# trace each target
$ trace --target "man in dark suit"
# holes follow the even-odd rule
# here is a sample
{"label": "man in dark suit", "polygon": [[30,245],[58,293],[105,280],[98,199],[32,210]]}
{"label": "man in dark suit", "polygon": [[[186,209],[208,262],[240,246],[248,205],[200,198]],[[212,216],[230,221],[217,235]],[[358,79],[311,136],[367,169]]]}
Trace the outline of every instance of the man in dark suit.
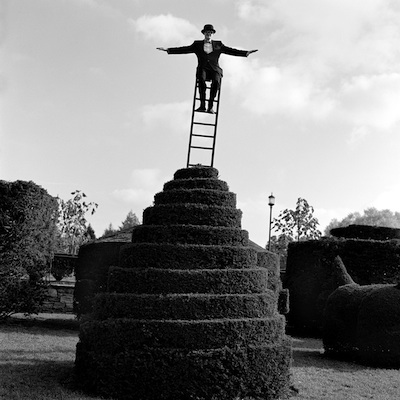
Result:
{"label": "man in dark suit", "polygon": [[166,48],[159,47],[157,49],[168,52],[168,54],[187,54],[192,53],[196,54],[198,61],[196,75],[199,84],[200,106],[196,111],[206,112],[206,81],[211,80],[210,94],[207,112],[214,114],[213,105],[216,95],[220,87],[221,79],[223,75],[223,71],[220,67],[218,61],[221,54],[246,57],[257,50],[250,50],[250,51],[234,49],[226,46],[220,41],[214,41],[210,39],[216,32],[212,24],[206,24],[201,32],[204,34],[204,40],[199,40],[195,41],[189,46]]}

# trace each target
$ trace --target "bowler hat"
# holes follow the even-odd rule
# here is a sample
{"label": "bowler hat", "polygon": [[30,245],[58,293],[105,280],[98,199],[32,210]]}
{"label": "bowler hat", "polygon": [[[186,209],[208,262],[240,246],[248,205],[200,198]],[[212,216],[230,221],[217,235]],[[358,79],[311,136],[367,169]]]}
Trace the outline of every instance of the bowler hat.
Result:
{"label": "bowler hat", "polygon": [[204,34],[205,31],[211,31],[215,34],[216,32],[213,26],[214,25],[208,24],[206,24],[201,32],[202,33]]}

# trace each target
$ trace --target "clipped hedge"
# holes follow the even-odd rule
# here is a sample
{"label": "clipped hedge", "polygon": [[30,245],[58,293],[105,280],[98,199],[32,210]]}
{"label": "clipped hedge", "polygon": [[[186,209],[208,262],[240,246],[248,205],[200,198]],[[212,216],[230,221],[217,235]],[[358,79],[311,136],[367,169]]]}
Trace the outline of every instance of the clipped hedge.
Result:
{"label": "clipped hedge", "polygon": [[196,167],[197,166],[190,168],[185,168],[177,170],[174,174],[174,180],[185,179],[196,179],[200,178],[202,179],[207,178],[218,179],[218,177],[219,173],[217,169],[212,167],[204,167],[202,166]]}
{"label": "clipped hedge", "polygon": [[92,311],[94,298],[95,294],[97,293],[98,287],[95,281],[91,279],[82,279],[76,281],[74,288],[73,301],[73,310],[75,314],[79,317]]}
{"label": "clipped hedge", "polygon": [[154,201],[155,205],[184,203],[193,204],[200,204],[224,207],[229,207],[236,208],[236,194],[226,191],[203,189],[177,189],[158,193],[154,197]]}
{"label": "clipped hedge", "polygon": [[324,330],[323,343],[327,355],[338,358],[349,358],[374,367],[400,368],[400,285],[371,285],[361,286],[353,284],[340,287],[329,297],[324,320]]}
{"label": "clipped hedge", "polygon": [[323,343],[326,354],[338,358],[352,358],[357,350],[358,346],[357,334],[358,316],[361,303],[366,295],[368,295],[372,289],[371,285],[364,286],[360,286],[356,284],[349,284],[340,287],[333,292],[328,299],[326,306],[324,315],[323,334]]}
{"label": "clipped hedge", "polygon": [[157,348],[127,352],[100,354],[86,349],[82,343],[77,344],[76,373],[80,378],[80,384],[85,390],[90,389],[99,394],[124,400],[185,400],[193,398],[206,399],[231,400],[235,398],[274,399],[282,398],[287,394],[290,378],[291,343],[288,338],[271,345],[229,348],[225,346],[218,349],[201,350],[171,349]]}
{"label": "clipped hedge", "polygon": [[132,243],[121,247],[119,262],[119,266],[129,268],[154,268],[177,269],[202,269],[225,268],[248,268],[253,267],[257,259],[257,253],[252,247],[222,246],[180,244]]}
{"label": "clipped hedge", "polygon": [[135,227],[132,233],[132,242],[139,243],[184,244],[217,245],[248,246],[249,240],[249,236],[248,232],[239,228],[201,226],[191,225],[171,225],[167,226],[163,225],[142,225]]}
{"label": "clipped hedge", "polygon": [[97,293],[107,291],[108,271],[111,265],[118,265],[120,247],[126,244],[125,242],[91,242],[80,247],[75,271],[75,275],[76,281],[74,293],[74,312],[79,316],[91,312],[93,303],[94,295]]}
{"label": "clipped hedge", "polygon": [[163,205],[159,205],[146,208],[143,213],[143,224],[146,225],[185,225],[190,224],[194,225],[217,226],[237,228],[241,228],[241,220],[242,212],[236,208],[228,207],[211,206],[200,204],[167,204]]}
{"label": "clipped hedge", "polygon": [[345,227],[340,227],[331,229],[330,234],[336,237],[351,239],[376,240],[385,240],[400,239],[400,229],[385,227],[378,226],[360,225],[353,224]]}
{"label": "clipped hedge", "polygon": [[165,295],[153,294],[133,294],[129,293],[99,294],[93,310],[93,318],[101,320],[112,318],[119,318],[150,319],[195,320],[229,318],[261,318],[273,316],[277,309],[274,292],[268,291],[258,294],[169,294]]}
{"label": "clipped hedge", "polygon": [[360,358],[363,363],[374,366],[382,366],[388,368],[400,368],[400,284],[395,285],[373,285],[373,290],[366,296],[361,305],[358,317],[358,339]]}
{"label": "clipped hedge", "polygon": [[278,258],[270,253],[259,255],[255,248],[249,246],[248,233],[240,228],[241,212],[234,207],[218,206],[214,203],[232,203],[234,196],[221,191],[209,190],[213,181],[214,188],[218,187],[217,170],[206,167],[197,167],[177,171],[174,182],[165,193],[155,195],[155,206],[144,210],[143,224],[132,231],[132,243],[121,247],[118,266],[110,267],[108,274],[108,292],[97,294],[93,312],[81,325],[76,360],[76,370],[79,383],[86,389],[91,389],[102,396],[140,400],[161,399],[232,400],[238,396],[251,396],[255,399],[277,399],[286,392],[289,386],[289,370],[291,359],[290,339],[285,336],[285,319],[278,311],[278,300],[281,311],[287,308],[287,293],[280,290]]}
{"label": "clipped hedge", "polygon": [[79,337],[90,349],[100,352],[109,352],[130,351],[142,348],[171,348],[193,350],[218,348],[226,346],[233,348],[240,346],[249,346],[274,343],[281,340],[284,334],[285,322],[284,317],[280,315],[275,317],[253,318],[193,320],[139,320],[126,318],[116,319],[87,321],[82,324]]}
{"label": "clipped hedge", "polygon": [[[290,292],[290,311],[288,315],[288,321],[295,331],[302,333],[321,335],[322,331],[322,317],[327,298],[338,286],[335,274],[338,266],[335,262],[336,255],[340,257],[348,273],[357,284],[364,285],[387,283],[396,283],[400,278],[400,242],[396,240],[386,241],[347,239],[323,239],[289,243],[287,263],[284,285]],[[342,275],[342,284],[351,283],[345,280],[346,275]]]}
{"label": "clipped hedge", "polygon": [[282,289],[282,283],[280,277],[280,272],[279,257],[277,254],[267,251],[261,251],[257,253],[257,266],[264,268],[268,271],[268,289],[278,292]]}
{"label": "clipped hedge", "polygon": [[179,293],[218,293],[222,294],[235,293],[261,293],[267,290],[268,274],[268,270],[263,268],[254,268],[245,270],[231,269],[205,269],[195,270],[159,269],[151,268],[135,269],[129,268],[111,267],[109,271],[108,284],[108,291],[120,293],[152,293],[156,294]]}
{"label": "clipped hedge", "polygon": [[163,190],[166,191],[184,189],[205,189],[223,191],[229,191],[229,187],[227,183],[220,180],[204,178],[205,179],[185,179],[175,180],[167,182],[163,185]]}

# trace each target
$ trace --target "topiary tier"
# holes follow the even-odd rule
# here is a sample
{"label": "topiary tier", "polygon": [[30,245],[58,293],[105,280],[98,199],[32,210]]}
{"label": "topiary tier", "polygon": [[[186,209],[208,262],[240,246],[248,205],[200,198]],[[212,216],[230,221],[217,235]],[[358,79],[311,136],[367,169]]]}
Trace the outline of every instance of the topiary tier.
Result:
{"label": "topiary tier", "polygon": [[108,269],[108,291],[96,296],[93,312],[81,325],[76,357],[76,377],[81,386],[100,395],[120,399],[151,400],[232,400],[245,397],[249,399],[277,399],[286,394],[289,384],[291,357],[291,341],[285,334],[285,320],[278,310],[278,299],[282,309],[287,308],[287,292],[282,291],[277,257],[270,252],[259,252],[249,246],[248,233],[241,229],[241,211],[236,209],[236,196],[230,192],[226,183],[218,179],[218,171],[214,168],[200,166],[178,170],[171,181],[164,184],[164,191],[155,195],[154,205],[143,212],[143,225],[133,230],[132,243],[121,247],[118,266]]}

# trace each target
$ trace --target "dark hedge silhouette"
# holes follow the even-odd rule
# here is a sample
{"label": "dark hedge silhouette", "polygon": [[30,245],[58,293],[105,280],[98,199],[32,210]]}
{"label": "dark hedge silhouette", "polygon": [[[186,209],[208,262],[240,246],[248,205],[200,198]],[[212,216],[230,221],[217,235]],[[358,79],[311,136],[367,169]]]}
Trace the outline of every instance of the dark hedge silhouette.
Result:
{"label": "dark hedge silhouette", "polygon": [[93,312],[81,325],[76,357],[76,377],[81,386],[100,395],[121,399],[150,400],[169,400],[206,399],[231,400],[237,397],[257,399],[278,399],[288,391],[291,357],[291,341],[285,334],[285,318],[278,311],[278,299],[281,311],[287,310],[287,291],[283,291],[279,276],[279,265],[276,255],[264,251],[259,252],[249,245],[247,232],[240,229],[240,213],[225,183],[218,179],[218,170],[206,167],[194,167],[176,171],[173,181],[164,185],[164,193],[155,195],[155,204],[144,212],[144,225],[136,227],[132,234],[132,243],[121,247],[119,264],[110,268],[108,274],[108,290],[95,298]]}
{"label": "dark hedge silhouette", "polygon": [[353,283],[339,288],[329,297],[324,317],[324,328],[323,341],[326,354],[331,357],[350,359],[373,366],[392,368],[400,368],[400,285],[372,285],[360,286]]}
{"label": "dark hedge silhouette", "polygon": [[288,249],[288,255],[284,286],[290,293],[290,311],[288,315],[288,323],[293,333],[322,336],[322,317],[327,298],[339,285],[335,283],[334,272],[338,265],[334,260],[336,256],[340,256],[350,276],[359,285],[382,284],[394,284],[400,280],[400,240],[381,240],[339,239],[329,238],[331,239],[314,240],[290,243]]}

